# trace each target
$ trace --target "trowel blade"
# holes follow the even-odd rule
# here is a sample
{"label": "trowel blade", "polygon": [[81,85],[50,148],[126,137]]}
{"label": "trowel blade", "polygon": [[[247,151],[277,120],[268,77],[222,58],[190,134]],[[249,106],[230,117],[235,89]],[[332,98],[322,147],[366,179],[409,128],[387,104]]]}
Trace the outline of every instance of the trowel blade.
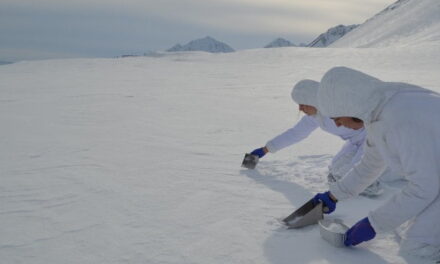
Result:
{"label": "trowel blade", "polygon": [[313,199],[311,199],[303,205],[298,209],[296,210],[283,220],[283,222],[285,222],[287,224],[296,217],[303,216],[312,210],[315,206],[313,202]]}
{"label": "trowel blade", "polygon": [[254,169],[256,166],[259,160],[259,158],[258,156],[247,153],[246,153],[241,166],[250,169]]}
{"label": "trowel blade", "polygon": [[319,219],[323,219],[323,212],[322,203],[314,204],[312,199],[306,203],[283,220],[283,222],[290,228],[297,228],[309,225],[318,223]]}

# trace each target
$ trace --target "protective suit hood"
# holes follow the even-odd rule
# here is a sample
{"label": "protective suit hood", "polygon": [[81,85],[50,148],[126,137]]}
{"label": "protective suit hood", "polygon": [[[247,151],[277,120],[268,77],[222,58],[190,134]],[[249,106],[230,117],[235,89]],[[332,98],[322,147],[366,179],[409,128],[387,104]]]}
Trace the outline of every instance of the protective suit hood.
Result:
{"label": "protective suit hood", "polygon": [[318,108],[323,115],[331,117],[355,117],[364,121],[364,123],[368,124],[375,120],[385,103],[398,92],[403,91],[429,91],[429,90],[409,84],[392,82],[384,82],[367,74],[345,67],[336,67],[329,70],[322,78],[318,92]]}
{"label": "protective suit hood", "polygon": [[296,102],[298,104],[309,105],[318,108],[318,100],[317,95],[318,97],[319,82],[307,79],[299,81],[292,90],[291,94],[292,100]]}

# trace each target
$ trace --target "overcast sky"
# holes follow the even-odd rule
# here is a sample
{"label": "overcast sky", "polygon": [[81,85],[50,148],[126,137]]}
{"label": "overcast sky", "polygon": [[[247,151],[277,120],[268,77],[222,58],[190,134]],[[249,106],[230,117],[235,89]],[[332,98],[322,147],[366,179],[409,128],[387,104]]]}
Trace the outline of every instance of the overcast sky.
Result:
{"label": "overcast sky", "polygon": [[309,42],[329,28],[341,24],[360,24],[397,0],[178,0],[0,0],[0,61],[13,61],[31,59],[74,57],[112,57],[124,54],[141,54],[148,51],[165,50],[178,43],[185,44],[194,39],[210,36],[229,45],[236,50],[262,47],[278,37],[283,37],[296,44]]}

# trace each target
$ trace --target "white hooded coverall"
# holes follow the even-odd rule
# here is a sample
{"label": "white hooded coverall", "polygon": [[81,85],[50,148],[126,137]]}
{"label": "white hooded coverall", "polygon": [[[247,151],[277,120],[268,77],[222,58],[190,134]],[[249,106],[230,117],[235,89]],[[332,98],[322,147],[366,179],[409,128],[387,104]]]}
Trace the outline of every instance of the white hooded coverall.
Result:
{"label": "white hooded coverall", "polygon": [[[323,130],[339,137],[346,142],[340,151],[334,157],[329,168],[334,177],[338,179],[345,175],[360,159],[363,153],[363,146],[365,141],[366,133],[364,128],[357,130],[344,127],[337,127],[332,119],[324,116],[319,112],[313,116],[309,115],[305,116],[294,126],[266,143],[266,146],[269,152],[274,153],[282,149],[299,142],[309,136],[313,131],[319,127]],[[310,105],[318,108],[317,95],[319,86],[318,82],[311,80],[302,80],[296,84],[292,91],[291,97],[297,104]]]}
{"label": "white hooded coverall", "polygon": [[434,92],[414,85],[399,83],[384,82],[358,71],[343,67],[337,67],[328,71],[322,79],[318,93],[319,109],[326,115],[332,117],[355,117],[363,120],[367,131],[367,141],[364,147],[364,154],[360,162],[341,180],[330,186],[330,192],[339,200],[346,199],[356,195],[380,176],[381,171],[388,165],[392,172],[400,174],[407,180],[407,184],[401,191],[376,209],[370,212],[368,217],[372,226],[377,233],[392,231],[404,223],[408,225],[402,240],[405,244],[409,241],[439,249],[440,245],[440,110],[440,95]]}

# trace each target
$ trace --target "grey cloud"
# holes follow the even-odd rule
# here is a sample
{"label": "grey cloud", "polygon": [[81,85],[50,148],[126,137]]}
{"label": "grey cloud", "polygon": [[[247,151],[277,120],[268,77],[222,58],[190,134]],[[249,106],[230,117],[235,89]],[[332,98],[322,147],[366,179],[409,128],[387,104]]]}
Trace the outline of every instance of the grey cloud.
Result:
{"label": "grey cloud", "polygon": [[[3,0],[0,4],[0,34],[3,38],[0,42],[0,59],[14,54],[3,54],[8,50],[20,49],[25,50],[35,49],[43,54],[51,53],[60,54],[78,54],[84,56],[115,56],[124,53],[166,49],[178,42],[183,42],[210,35],[226,42],[236,49],[261,47],[276,37],[285,37],[296,43],[309,41],[323,31],[346,20],[355,19],[356,13],[364,9],[346,4],[346,8],[352,8],[350,12],[323,11],[325,3],[333,2],[335,8],[344,6],[342,0],[336,1],[321,0],[308,2],[319,3],[321,7],[293,1],[289,4],[284,6],[281,1],[254,1],[237,1],[227,0],[217,1],[207,0],[153,1],[131,0],[120,1],[112,0],[103,1],[93,0],[59,1],[45,0]],[[373,0],[377,4],[388,0]],[[362,21],[347,23],[361,23],[364,19],[358,19]],[[352,0],[360,4],[359,0]]]}

